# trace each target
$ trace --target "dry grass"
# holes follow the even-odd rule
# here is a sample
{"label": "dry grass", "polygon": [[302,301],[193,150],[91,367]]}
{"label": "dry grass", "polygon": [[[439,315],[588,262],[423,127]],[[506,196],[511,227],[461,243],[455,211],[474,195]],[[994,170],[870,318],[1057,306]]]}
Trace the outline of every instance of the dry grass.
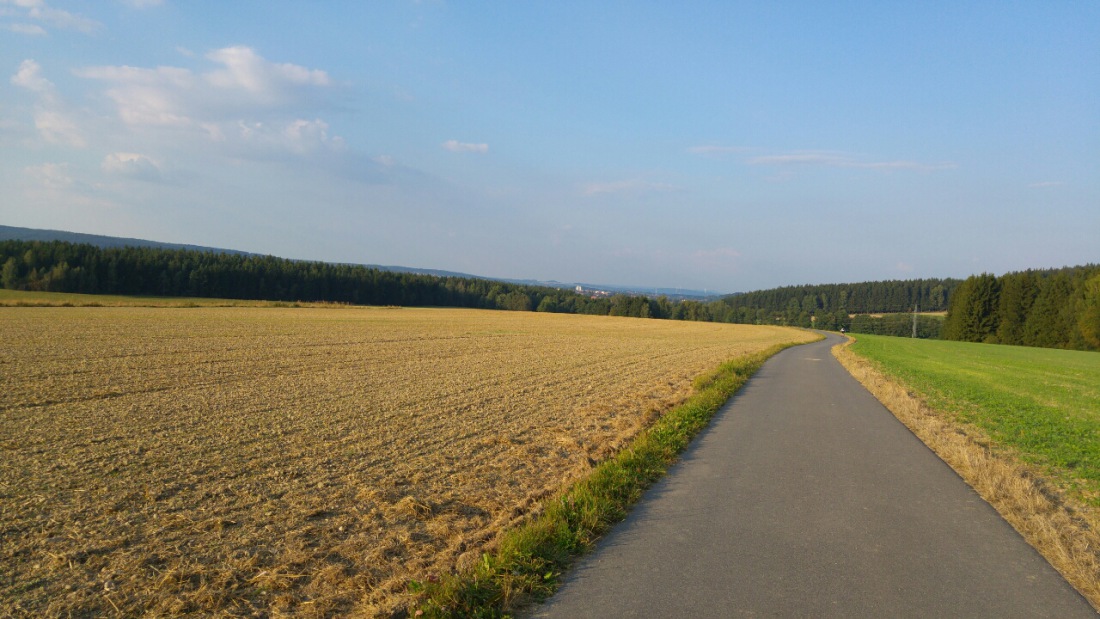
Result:
{"label": "dry grass", "polygon": [[197,297],[166,297],[146,296],[100,295],[35,291],[20,291],[0,288],[0,307],[154,307],[169,308],[227,307],[332,308],[346,308],[354,307],[348,304],[319,301],[320,302],[250,300]]}
{"label": "dry grass", "polygon": [[503,530],[635,436],[640,429],[691,392],[692,379],[726,360],[810,335],[778,328],[540,314],[446,310],[200,308],[0,308],[0,569],[0,616],[281,616],[388,615],[408,602],[406,585],[475,561]]}
{"label": "dry grass", "polygon": [[1043,478],[1036,469],[1023,463],[1006,450],[991,448],[989,440],[975,427],[954,422],[950,416],[932,409],[915,394],[885,376],[865,360],[851,352],[846,345],[834,347],[833,353],[852,375],[858,380],[904,424],[954,470],[989,503],[1081,593],[1095,608],[1100,609],[1100,521],[1094,510],[1075,501]]}

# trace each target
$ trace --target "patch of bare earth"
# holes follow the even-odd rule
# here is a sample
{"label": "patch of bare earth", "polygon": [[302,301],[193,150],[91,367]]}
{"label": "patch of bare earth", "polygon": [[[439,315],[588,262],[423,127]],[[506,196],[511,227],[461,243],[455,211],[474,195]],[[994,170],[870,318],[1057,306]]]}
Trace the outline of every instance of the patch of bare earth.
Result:
{"label": "patch of bare earth", "polygon": [[1096,608],[1100,609],[1100,522],[1094,510],[1075,501],[1043,478],[1039,472],[1023,463],[1004,450],[991,448],[989,440],[978,429],[954,422],[950,416],[931,408],[917,396],[882,374],[870,363],[848,350],[847,343],[833,348],[833,353],[851,374],[988,502]]}
{"label": "patch of bare earth", "polygon": [[0,616],[386,616],[407,603],[406,584],[474,562],[504,529],[636,435],[640,428],[689,394],[692,378],[733,357],[809,336],[779,328],[541,314],[447,310],[213,308],[4,308],[0,318]]}

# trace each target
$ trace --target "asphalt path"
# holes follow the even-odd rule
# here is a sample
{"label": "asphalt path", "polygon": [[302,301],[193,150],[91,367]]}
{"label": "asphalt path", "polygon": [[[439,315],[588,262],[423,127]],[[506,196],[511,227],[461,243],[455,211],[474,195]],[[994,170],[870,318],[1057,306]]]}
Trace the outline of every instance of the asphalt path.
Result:
{"label": "asphalt path", "polygon": [[542,618],[615,617],[1097,617],[1093,609],[1072,587],[954,472],[916,438],[839,365],[828,350],[841,339],[831,334],[826,341],[788,349],[772,358],[725,407],[667,475],[567,578],[559,593],[529,614]]}

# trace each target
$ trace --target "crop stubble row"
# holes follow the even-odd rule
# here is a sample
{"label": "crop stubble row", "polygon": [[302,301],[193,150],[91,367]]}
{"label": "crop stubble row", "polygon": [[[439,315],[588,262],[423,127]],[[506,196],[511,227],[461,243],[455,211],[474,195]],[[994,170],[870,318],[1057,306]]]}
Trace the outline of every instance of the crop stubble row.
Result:
{"label": "crop stubble row", "polygon": [[774,328],[539,314],[428,309],[116,308],[0,308],[0,450],[0,614],[29,615],[77,612],[138,614],[291,612],[306,615],[385,612],[399,602],[405,582],[471,562],[499,530],[632,437],[646,422],[688,394],[692,378],[728,359],[804,335]]}

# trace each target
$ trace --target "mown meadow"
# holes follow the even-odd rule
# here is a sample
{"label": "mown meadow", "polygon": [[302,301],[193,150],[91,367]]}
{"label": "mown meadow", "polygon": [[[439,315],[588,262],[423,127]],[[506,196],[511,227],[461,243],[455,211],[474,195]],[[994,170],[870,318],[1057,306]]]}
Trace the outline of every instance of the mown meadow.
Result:
{"label": "mown meadow", "polygon": [[1025,462],[1035,466],[1077,498],[1094,507],[1100,506],[1100,353],[932,340],[859,335],[851,351],[872,361],[879,369],[921,395],[932,408],[951,414],[957,421],[975,427],[987,436],[994,449],[1008,450]]}

